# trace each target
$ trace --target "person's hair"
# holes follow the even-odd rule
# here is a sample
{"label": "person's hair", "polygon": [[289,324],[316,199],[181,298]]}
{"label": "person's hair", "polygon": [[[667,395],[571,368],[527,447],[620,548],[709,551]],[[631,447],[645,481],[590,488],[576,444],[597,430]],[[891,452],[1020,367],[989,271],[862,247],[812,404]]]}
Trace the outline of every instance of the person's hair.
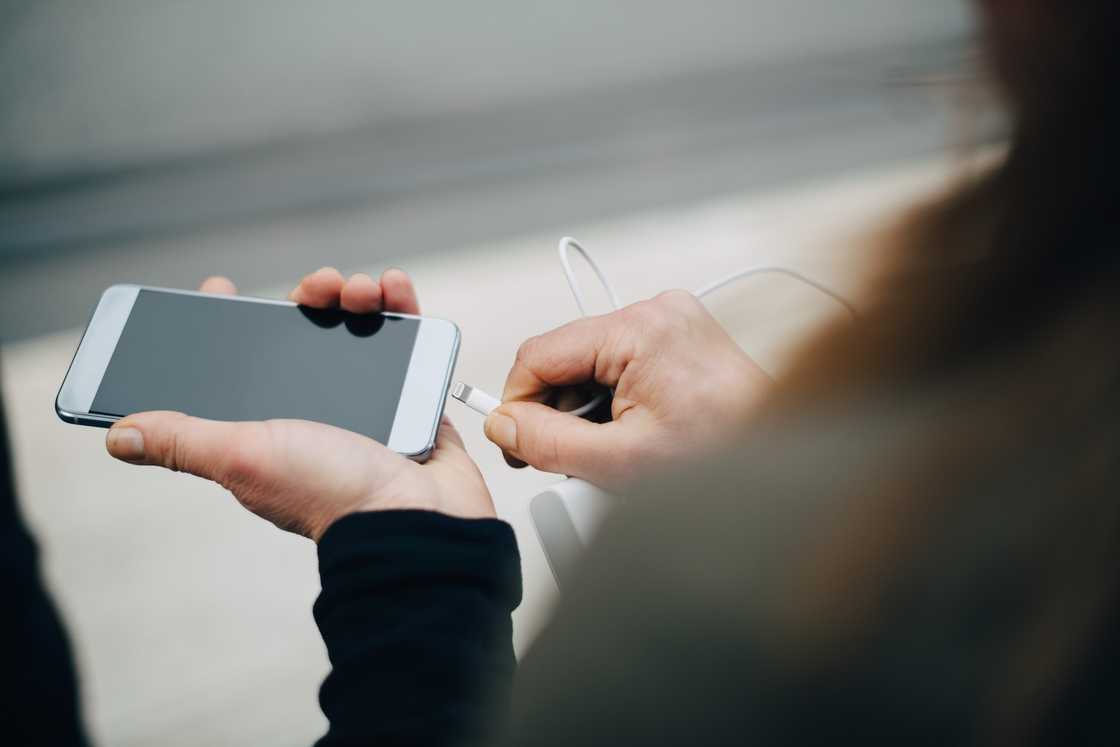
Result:
{"label": "person's hair", "polygon": [[1068,3],[1036,0],[1018,5],[1058,6],[1052,13],[1063,18],[1048,37],[1031,45],[996,39],[1012,33],[989,30],[988,60],[1013,120],[1008,153],[1001,163],[933,203],[916,207],[890,231],[891,250],[877,286],[870,291],[868,324],[827,330],[805,353],[790,380],[793,389],[812,386],[809,380],[828,369],[825,385],[834,380],[837,366],[870,369],[878,383],[890,370],[903,375],[937,371],[1004,351],[1038,338],[1039,332],[1097,298],[1114,298],[1120,273],[1120,211],[1116,206],[1118,116],[1116,98],[1120,89],[1120,55],[1115,55],[1118,5],[1107,0]]}
{"label": "person's hair", "polygon": [[[936,202],[913,209],[892,229],[887,264],[870,293],[861,323],[837,322],[803,350],[769,406],[773,414],[797,412],[830,400],[868,398],[890,391],[937,392],[949,417],[930,419],[921,468],[912,464],[881,496],[861,496],[868,527],[861,546],[848,548],[848,582],[876,587],[874,577],[914,562],[912,550],[903,550],[898,537],[955,553],[924,521],[947,504],[983,529],[994,507],[1012,522],[1022,521],[1021,555],[1003,557],[1011,573],[1026,574],[1034,599],[998,646],[1007,646],[1001,671],[990,674],[991,701],[985,705],[986,737],[995,742],[1023,743],[1068,726],[1077,708],[1093,697],[1090,670],[1117,663],[1116,613],[1120,608],[1120,463],[1120,209],[1117,204],[1120,73],[1118,2],[1035,0],[1001,12],[1033,14],[1034,27],[1022,28],[1011,19],[987,29],[988,59],[1013,123],[1005,158]],[[999,483],[993,474],[1034,474],[1034,482]],[[1017,496],[996,486],[1018,483]],[[970,541],[985,542],[980,530]]]}

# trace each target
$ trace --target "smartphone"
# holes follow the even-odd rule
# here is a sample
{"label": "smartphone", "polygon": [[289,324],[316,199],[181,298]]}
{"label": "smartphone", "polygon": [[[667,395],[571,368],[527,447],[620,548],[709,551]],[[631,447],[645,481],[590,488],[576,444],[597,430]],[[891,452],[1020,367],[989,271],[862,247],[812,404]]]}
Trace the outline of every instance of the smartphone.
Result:
{"label": "smartphone", "polygon": [[105,427],[130,414],[150,410],[175,410],[203,418],[232,421],[290,418],[323,422],[363,434],[410,458],[423,461],[433,449],[459,347],[460,333],[452,322],[397,313],[354,314],[336,309],[313,309],[285,301],[217,295],[133,285],[114,285],[102,293],[56,398],[56,413],[67,423]]}

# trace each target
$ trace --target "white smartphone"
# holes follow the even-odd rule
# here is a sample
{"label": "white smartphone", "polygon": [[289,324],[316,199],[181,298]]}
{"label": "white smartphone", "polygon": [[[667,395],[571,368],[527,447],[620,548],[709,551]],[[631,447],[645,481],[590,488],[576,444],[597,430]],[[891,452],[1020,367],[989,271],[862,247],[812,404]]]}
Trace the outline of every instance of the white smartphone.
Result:
{"label": "white smartphone", "polygon": [[132,285],[116,285],[106,289],[95,308],[56,399],[56,413],[68,423],[106,427],[129,414],[151,410],[174,410],[205,418],[231,421],[291,418],[323,422],[369,436],[405,456],[422,462],[432,452],[461,339],[458,328],[448,321],[395,313],[358,315],[334,309],[315,310],[286,301],[216,295]]}

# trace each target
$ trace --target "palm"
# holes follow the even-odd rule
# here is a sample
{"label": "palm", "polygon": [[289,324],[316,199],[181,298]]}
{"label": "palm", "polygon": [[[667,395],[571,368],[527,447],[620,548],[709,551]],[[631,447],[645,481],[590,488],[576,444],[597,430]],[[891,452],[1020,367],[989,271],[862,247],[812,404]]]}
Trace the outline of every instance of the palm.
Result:
{"label": "palm", "polygon": [[466,453],[449,420],[443,422],[435,450],[426,464],[417,464],[364,436],[325,424],[296,420],[277,420],[239,424],[252,431],[236,435],[224,483],[245,507],[285,529],[316,538],[339,516],[362,510],[418,508],[472,516],[489,515],[493,510],[480,472]]}

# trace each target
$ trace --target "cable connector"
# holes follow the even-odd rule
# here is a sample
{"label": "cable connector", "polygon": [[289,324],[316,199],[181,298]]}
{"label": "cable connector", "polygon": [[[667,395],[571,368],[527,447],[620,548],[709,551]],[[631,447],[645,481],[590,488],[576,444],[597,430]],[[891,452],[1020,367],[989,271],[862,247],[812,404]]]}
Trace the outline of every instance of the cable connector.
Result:
{"label": "cable connector", "polygon": [[483,391],[460,382],[456,382],[451,390],[451,396],[482,415],[487,416],[495,409],[501,405],[501,401],[495,397]]}

